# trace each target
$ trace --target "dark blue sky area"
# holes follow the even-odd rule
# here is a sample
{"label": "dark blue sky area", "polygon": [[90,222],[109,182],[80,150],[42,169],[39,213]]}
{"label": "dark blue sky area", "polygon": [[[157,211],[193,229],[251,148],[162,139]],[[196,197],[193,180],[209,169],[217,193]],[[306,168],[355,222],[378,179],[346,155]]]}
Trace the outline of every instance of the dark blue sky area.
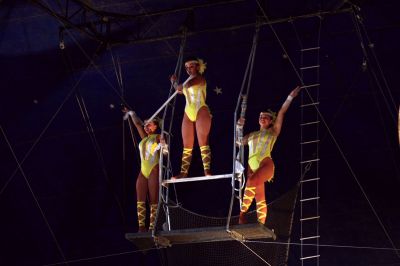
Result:
{"label": "dark blue sky area", "polygon": [[[269,108],[277,111],[291,90],[301,83],[295,71],[301,66],[300,39],[304,48],[316,33],[321,21],[319,63],[320,67],[319,108],[321,122],[318,133],[320,141],[319,158],[320,261],[321,265],[400,265],[400,260],[393,248],[400,248],[400,214],[399,210],[400,164],[398,121],[400,90],[399,62],[400,22],[398,1],[342,1],[336,0],[234,1],[216,4],[221,1],[175,1],[152,0],[90,1],[2,0],[0,4],[0,69],[1,85],[0,108],[0,235],[0,265],[48,265],[70,261],[69,265],[168,265],[160,251],[152,250],[144,255],[124,237],[124,233],[137,231],[135,183],[139,169],[138,155],[126,122],[122,121],[121,103],[125,103],[143,118],[150,117],[167,99],[170,87],[169,77],[174,71],[181,41],[178,35],[183,25],[189,26],[184,56],[194,55],[206,60],[207,101],[213,115],[210,143],[213,154],[212,165],[214,174],[223,174],[232,172],[233,117],[255,30],[254,24],[257,16],[265,23],[265,15],[275,24],[261,26],[248,102],[245,133],[258,130],[258,113]],[[301,97],[307,97],[304,90],[303,95],[295,99],[286,116],[282,131],[273,152],[276,168],[275,181],[267,186],[267,199],[272,202],[286,194],[300,180],[300,145]],[[176,185],[179,200],[183,207],[201,215],[223,217],[228,213],[231,190],[229,180]],[[180,130],[185,99],[178,95],[172,122],[171,159],[173,174],[179,171],[182,146]],[[297,201],[289,254],[289,265],[299,265],[299,206]],[[202,175],[201,155],[195,150],[190,176]],[[320,10],[337,14],[325,14],[321,17],[298,17],[305,14],[314,14]],[[351,12],[351,2],[362,9],[357,11],[359,19]],[[84,101],[89,120],[85,120],[80,105]],[[152,16],[153,13],[173,9],[178,11]],[[239,210],[236,202],[232,214],[237,215]],[[117,81],[116,72],[122,77],[122,85]],[[265,8],[266,13],[261,14],[258,3]],[[215,93],[216,88],[222,89],[222,94]],[[60,41],[64,43],[65,49],[60,49]],[[185,7],[194,6],[192,13]]]}

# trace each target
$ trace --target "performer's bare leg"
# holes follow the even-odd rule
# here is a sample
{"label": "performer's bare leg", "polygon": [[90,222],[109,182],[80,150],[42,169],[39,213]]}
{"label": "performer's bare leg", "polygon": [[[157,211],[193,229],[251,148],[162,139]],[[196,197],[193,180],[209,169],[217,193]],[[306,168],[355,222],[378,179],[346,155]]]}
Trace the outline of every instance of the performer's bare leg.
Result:
{"label": "performer's bare leg", "polygon": [[274,164],[271,158],[265,158],[260,164],[259,168],[253,173],[249,167],[248,178],[244,195],[239,221],[239,224],[246,223],[245,214],[248,210],[254,197],[256,198],[256,206],[258,222],[264,224],[266,220],[267,214],[267,207],[265,195],[265,191],[264,182],[272,180],[274,173]]}
{"label": "performer's bare leg", "polygon": [[179,175],[173,178],[180,178],[185,177],[187,176],[191,161],[192,157],[192,151],[194,143],[194,138],[195,126],[194,122],[191,121],[186,114],[185,112],[184,115],[182,122],[182,129],[183,149],[181,166],[181,170]]}
{"label": "performer's bare leg", "polygon": [[155,166],[154,166],[149,176],[148,181],[149,200],[150,202],[150,219],[149,230],[153,230],[155,225],[154,223],[155,221],[157,207],[158,203],[159,187],[159,166],[157,165]]}
{"label": "performer's bare leg", "polygon": [[145,232],[146,230],[145,224],[146,214],[146,197],[148,189],[148,180],[144,177],[142,173],[140,172],[137,178],[136,185],[137,205],[138,226],[138,231],[141,232]]}
{"label": "performer's bare leg", "polygon": [[211,128],[211,116],[207,107],[203,107],[201,108],[200,108],[197,114],[196,126],[196,130],[198,142],[200,147],[201,155],[203,163],[204,173],[206,175],[211,175],[211,152],[208,141],[209,137],[209,133]]}

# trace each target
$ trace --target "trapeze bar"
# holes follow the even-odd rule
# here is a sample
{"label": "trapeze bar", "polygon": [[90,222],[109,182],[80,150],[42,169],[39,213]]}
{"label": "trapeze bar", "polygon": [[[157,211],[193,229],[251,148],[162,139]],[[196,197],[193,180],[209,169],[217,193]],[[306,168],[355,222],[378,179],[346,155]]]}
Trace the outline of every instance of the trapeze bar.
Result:
{"label": "trapeze bar", "polygon": [[318,68],[321,66],[319,65],[312,65],[314,66],[301,67],[300,70],[305,70],[309,69]]}
{"label": "trapeze bar", "polygon": [[315,220],[320,218],[320,216],[316,216],[312,217],[309,217],[300,219],[300,221],[302,221]]}
{"label": "trapeze bar", "polygon": [[311,198],[301,199],[300,202],[304,202],[308,201],[317,200],[321,198],[319,197],[313,197]]}
{"label": "trapeze bar", "polygon": [[155,118],[162,109],[175,97],[178,92],[177,89],[167,100],[148,120],[150,121]]}
{"label": "trapeze bar", "polygon": [[320,178],[313,178],[311,179],[302,180],[299,182],[303,183],[315,181],[320,180]]}
{"label": "trapeze bar", "polygon": [[305,107],[319,105],[319,102],[315,102],[313,103],[312,103],[300,105],[300,107]]}
{"label": "trapeze bar", "polygon": [[174,179],[165,180],[161,183],[164,185],[164,184],[177,183],[191,182],[198,181],[214,180],[228,178],[232,178],[232,174],[226,174],[222,175],[204,176],[197,177],[193,177]]}
{"label": "trapeze bar", "polygon": [[152,248],[156,246],[161,247],[169,247],[178,244],[186,244],[210,242],[229,241],[236,240],[243,241],[255,239],[271,239],[275,240],[276,236],[274,232],[263,225],[258,223],[254,224],[232,225],[229,231],[226,230],[226,226],[218,227],[209,227],[186,229],[156,232],[156,236],[152,237],[151,232],[141,233],[129,233],[125,234],[125,238],[131,242],[140,249],[145,249]]}
{"label": "trapeze bar", "polygon": [[314,236],[307,237],[301,238],[300,239],[301,241],[315,239],[317,239],[321,237],[318,235]]}
{"label": "trapeze bar", "polygon": [[320,84],[318,83],[315,84],[307,85],[300,87],[303,88],[310,88],[320,86]]}
{"label": "trapeze bar", "polygon": [[313,48],[309,48],[301,49],[302,52],[307,51],[317,50],[321,48],[319,47],[311,47]]}
{"label": "trapeze bar", "polygon": [[302,164],[306,163],[315,162],[320,160],[318,157],[317,159],[313,159],[299,162]]}
{"label": "trapeze bar", "polygon": [[310,144],[314,143],[318,143],[320,141],[318,140],[314,140],[312,141],[308,141],[299,143],[302,145]]}
{"label": "trapeze bar", "polygon": [[316,255],[312,256],[304,257],[300,258],[300,260],[304,260],[316,258],[320,257],[320,255]]}
{"label": "trapeze bar", "polygon": [[314,122],[301,123],[300,126],[312,125],[313,124],[317,124],[321,121],[312,121]]}

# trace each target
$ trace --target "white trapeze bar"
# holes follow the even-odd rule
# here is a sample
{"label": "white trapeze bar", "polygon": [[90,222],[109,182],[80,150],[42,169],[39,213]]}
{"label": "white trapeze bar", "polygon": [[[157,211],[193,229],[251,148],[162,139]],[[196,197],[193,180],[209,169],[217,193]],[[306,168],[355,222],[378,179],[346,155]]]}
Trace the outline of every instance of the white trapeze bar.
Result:
{"label": "white trapeze bar", "polygon": [[228,178],[232,178],[232,174],[224,174],[222,175],[203,176],[197,177],[191,177],[175,179],[164,180],[162,183],[163,185],[168,184],[175,183],[179,183],[190,182],[199,181],[214,180]]}
{"label": "white trapeze bar", "polygon": [[148,120],[149,121],[153,120],[164,107],[175,97],[178,92],[177,89],[167,100]]}
{"label": "white trapeze bar", "polygon": [[[179,91],[177,89],[166,101],[150,118],[147,120],[149,121],[153,120],[164,107],[177,95]],[[193,78],[194,77],[190,76],[188,78],[183,84],[187,83],[187,82]]]}

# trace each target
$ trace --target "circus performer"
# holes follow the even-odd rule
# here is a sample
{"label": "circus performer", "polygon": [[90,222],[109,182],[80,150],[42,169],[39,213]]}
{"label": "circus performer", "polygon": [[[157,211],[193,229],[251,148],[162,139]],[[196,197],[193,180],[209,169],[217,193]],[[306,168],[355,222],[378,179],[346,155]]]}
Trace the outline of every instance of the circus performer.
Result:
{"label": "circus performer", "polygon": [[177,77],[175,74],[171,76],[170,80],[174,87],[179,93],[184,95],[186,100],[186,104],[182,124],[182,128],[183,150],[180,174],[173,178],[181,178],[187,176],[191,162],[194,143],[195,133],[197,136],[197,140],[200,147],[200,151],[203,164],[204,175],[211,175],[211,152],[209,144],[209,134],[211,126],[211,116],[210,111],[206,103],[206,81],[202,74],[203,74],[206,68],[206,64],[201,59],[195,58],[188,58],[185,62],[185,68],[189,78],[182,84],[177,84]]}
{"label": "circus performer", "polygon": [[[302,87],[296,87],[289,95],[278,112],[277,114],[269,110],[265,112],[260,112],[259,120],[260,130],[251,133],[243,137],[243,145],[248,145],[249,149],[248,167],[248,171],[246,187],[244,193],[239,219],[239,224],[247,223],[245,215],[251,205],[251,203],[255,197],[256,203],[257,219],[259,223],[265,224],[267,216],[267,207],[264,183],[267,182],[271,182],[274,176],[274,163],[271,157],[271,153],[275,142],[281,131],[284,116],[292,101],[298,94],[301,88]],[[245,122],[245,118],[240,118],[237,123],[239,126],[243,126]]]}
{"label": "circus performer", "polygon": [[146,218],[146,197],[149,196],[150,216],[149,230],[154,230],[156,213],[158,203],[159,183],[159,152],[161,145],[163,148],[163,153],[167,152],[167,146],[162,135],[156,133],[159,126],[159,120],[156,118],[150,121],[146,121],[143,123],[141,119],[134,112],[124,108],[123,111],[126,115],[125,118],[130,118],[137,130],[141,138],[139,145],[140,156],[141,160],[141,167],[136,182],[137,207],[138,225],[138,232],[145,232],[146,230],[145,222]]}

